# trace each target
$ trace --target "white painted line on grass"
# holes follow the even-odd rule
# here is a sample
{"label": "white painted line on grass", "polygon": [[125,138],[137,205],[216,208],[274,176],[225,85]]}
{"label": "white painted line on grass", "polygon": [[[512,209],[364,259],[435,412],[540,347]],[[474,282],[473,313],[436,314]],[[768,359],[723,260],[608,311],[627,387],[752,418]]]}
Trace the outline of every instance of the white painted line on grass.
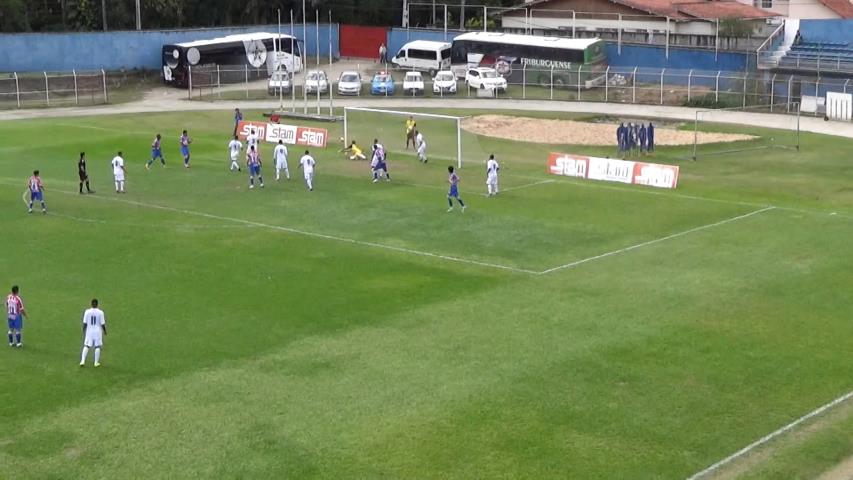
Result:
{"label": "white painted line on grass", "polygon": [[537,274],[542,275],[554,272],[560,270],[572,268],[589,262],[616,255],[683,236],[696,232],[712,228],[740,220],[768,211],[772,210],[776,208],[771,206],[709,224],[704,225],[651,240],[601,254],[558,266],[539,272]]}
{"label": "white painted line on grass", "polygon": [[795,428],[801,424],[827,411],[828,410],[853,398],[853,390],[845,394],[788,424],[765,436],[727,457],[711,465],[705,469],[690,476],[687,480],[699,480],[714,472],[720,468],[745,455],[754,449]]}
{"label": "white painted line on grass", "polygon": [[[535,186],[546,184],[554,183],[557,181],[552,179],[543,180],[515,186],[506,188],[499,191],[502,192],[506,192],[523,189]],[[488,194],[482,194],[482,196],[488,196]]]}
{"label": "white painted line on grass", "polygon": [[[207,213],[124,199],[100,196],[94,196],[89,198],[118,202],[137,206],[212,219],[231,222],[245,225],[264,228],[305,236],[393,251],[401,253],[439,259],[447,261],[527,274],[538,274],[536,271],[457,257],[384,244],[319,233],[283,226],[268,224],[232,217],[221,216]],[[56,192],[75,196],[79,195],[73,192],[60,190],[52,190]]]}

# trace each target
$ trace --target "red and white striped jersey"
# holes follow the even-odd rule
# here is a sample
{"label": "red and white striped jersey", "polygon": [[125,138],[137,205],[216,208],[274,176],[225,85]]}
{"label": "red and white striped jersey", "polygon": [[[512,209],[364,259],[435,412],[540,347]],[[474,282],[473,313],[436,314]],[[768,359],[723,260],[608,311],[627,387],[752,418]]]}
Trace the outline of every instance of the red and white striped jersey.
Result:
{"label": "red and white striped jersey", "polygon": [[23,302],[19,296],[14,294],[7,295],[6,302],[7,316],[10,318],[14,318],[21,314],[24,308]]}
{"label": "red and white striped jersey", "polygon": [[43,186],[41,179],[34,175],[28,178],[28,187],[31,192],[38,192],[42,190]]}

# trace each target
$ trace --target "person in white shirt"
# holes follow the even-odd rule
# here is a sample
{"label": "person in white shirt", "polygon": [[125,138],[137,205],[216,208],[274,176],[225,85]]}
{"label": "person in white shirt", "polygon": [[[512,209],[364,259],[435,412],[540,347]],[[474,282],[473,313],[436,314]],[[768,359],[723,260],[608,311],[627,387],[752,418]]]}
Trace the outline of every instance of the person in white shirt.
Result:
{"label": "person in white shirt", "polygon": [[309,191],[313,191],[313,183],[314,169],[316,162],[310,154],[307,149],[302,157],[301,156],[299,168],[303,169],[304,178]]}
{"label": "person in white shirt", "polygon": [[498,163],[495,159],[493,154],[491,154],[487,162],[486,169],[487,178],[486,182],[487,186],[488,196],[492,196],[497,195],[498,191],[498,173],[500,168]]}
{"label": "person in white shirt", "polygon": [[427,163],[426,148],[427,146],[423,136],[419,131],[415,131],[415,143],[417,151],[418,158],[420,162]]}
{"label": "person in white shirt", "polygon": [[82,320],[84,336],[84,344],[79,365],[84,366],[90,348],[94,348],[94,366],[99,368],[101,350],[103,343],[103,338],[106,334],[106,325],[104,312],[98,306],[99,304],[97,299],[91,300],[91,307],[84,311]]}
{"label": "person in white shirt", "polygon": [[247,143],[246,142],[247,151],[254,146],[256,150],[259,148],[259,138],[257,134],[255,129],[252,129],[246,139]]}
{"label": "person in white shirt", "polygon": [[125,176],[126,172],[124,164],[124,160],[122,156],[122,152],[118,151],[116,156],[112,159],[111,164],[113,168],[114,179],[115,183],[116,193],[125,193]]}
{"label": "person in white shirt", "polygon": [[288,153],[287,147],[284,145],[282,140],[279,140],[277,145],[274,150],[273,156],[274,156],[276,176],[276,181],[280,181],[280,173],[283,169],[286,177],[289,181],[290,177],[289,170],[287,161]]}
{"label": "person in white shirt", "polygon": [[242,144],[239,140],[237,135],[234,135],[233,139],[229,142],[228,147],[230,154],[230,171],[234,172],[235,168],[239,173],[242,170],[238,163],[239,154],[242,149]]}

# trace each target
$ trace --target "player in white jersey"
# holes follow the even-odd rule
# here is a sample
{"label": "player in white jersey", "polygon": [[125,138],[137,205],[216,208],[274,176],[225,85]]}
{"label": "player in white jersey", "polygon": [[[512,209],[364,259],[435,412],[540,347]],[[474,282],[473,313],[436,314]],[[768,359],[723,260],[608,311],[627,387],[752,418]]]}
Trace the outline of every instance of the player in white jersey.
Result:
{"label": "player in white jersey", "polygon": [[239,173],[241,171],[241,167],[239,165],[237,161],[240,153],[242,149],[242,144],[239,140],[237,135],[235,135],[228,145],[230,156],[230,171],[234,172],[235,168]]}
{"label": "player in white jersey", "polygon": [[416,130],[415,133],[415,144],[419,161],[427,164],[427,160],[426,151],[427,145],[422,134]]}
{"label": "player in white jersey", "polygon": [[304,178],[309,191],[313,191],[313,184],[314,168],[316,164],[315,160],[310,154],[307,149],[304,154],[301,158],[299,164],[299,168],[303,170]]}
{"label": "player in white jersey", "polygon": [[290,177],[289,170],[287,161],[288,153],[287,147],[284,145],[282,140],[279,140],[277,145],[274,150],[273,157],[274,155],[276,177],[276,181],[280,181],[280,173],[283,169],[286,177],[289,181]]}
{"label": "player in white jersey", "polygon": [[112,159],[111,164],[113,168],[113,172],[114,178],[115,183],[116,193],[125,193],[125,178],[126,170],[124,164],[124,160],[122,156],[122,152],[118,151],[116,156]]}
{"label": "player in white jersey", "polygon": [[106,334],[106,325],[104,312],[98,306],[98,299],[93,299],[91,303],[91,307],[84,311],[82,320],[84,336],[84,344],[79,365],[84,366],[90,348],[94,348],[94,367],[100,367],[100,361],[101,348],[103,344],[103,338]]}
{"label": "player in white jersey", "polygon": [[498,162],[495,159],[493,154],[491,154],[487,162],[486,169],[487,179],[486,181],[488,196],[493,196],[498,194],[498,173],[500,169]]}
{"label": "player in white jersey", "polygon": [[255,149],[259,151],[259,138],[256,133],[255,129],[252,129],[247,137],[246,142],[247,151],[251,149],[251,147],[255,146]]}

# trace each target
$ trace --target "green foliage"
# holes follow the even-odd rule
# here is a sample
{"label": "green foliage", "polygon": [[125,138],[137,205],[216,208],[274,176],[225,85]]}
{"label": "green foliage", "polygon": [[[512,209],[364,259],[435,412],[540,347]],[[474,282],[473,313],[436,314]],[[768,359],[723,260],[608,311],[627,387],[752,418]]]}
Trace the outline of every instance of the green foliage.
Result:
{"label": "green foliage", "polygon": [[30,29],[29,22],[25,14],[24,4],[24,0],[0,0],[0,31],[5,32],[13,32],[26,31]]}
{"label": "green foliage", "polygon": [[719,27],[720,35],[726,37],[747,37],[754,33],[755,27],[753,21],[737,18],[722,18],[719,23]]}
{"label": "green foliage", "polygon": [[714,93],[708,93],[706,94],[692,97],[689,101],[684,101],[684,106],[690,107],[711,109],[730,108],[742,106],[742,102],[740,100],[736,100],[729,94],[722,95],[717,99]]}

